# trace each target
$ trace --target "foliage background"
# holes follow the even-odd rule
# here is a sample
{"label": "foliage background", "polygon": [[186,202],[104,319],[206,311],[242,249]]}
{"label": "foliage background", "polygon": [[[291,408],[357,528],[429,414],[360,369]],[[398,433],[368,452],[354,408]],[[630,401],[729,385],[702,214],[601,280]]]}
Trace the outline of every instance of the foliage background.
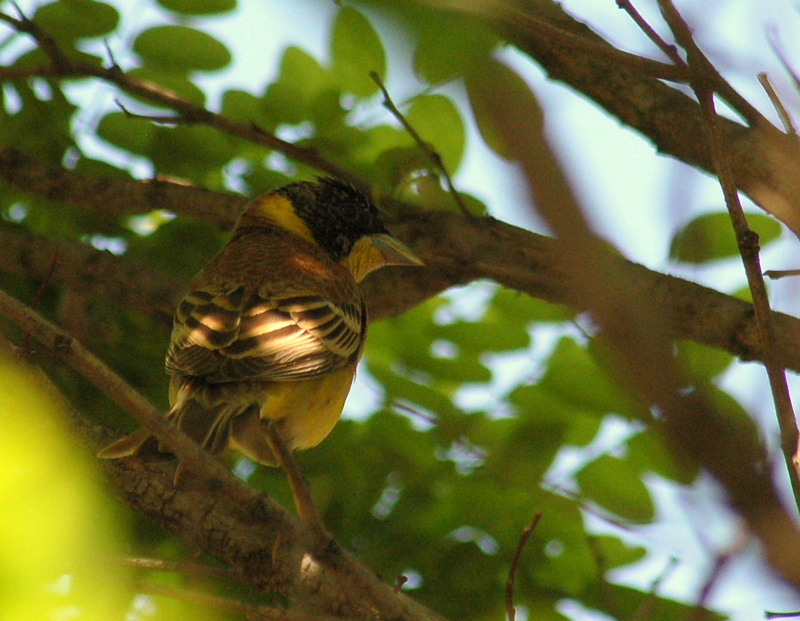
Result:
{"label": "foliage background", "polygon": [[[406,574],[408,593],[449,618],[500,618],[507,572],[523,526],[540,510],[543,516],[524,552],[516,584],[516,603],[533,619],[584,617],[593,609],[614,618],[687,619],[715,560],[738,546],[742,531],[727,513],[719,489],[693,466],[674,460],[657,431],[639,424],[640,408],[614,384],[589,318],[482,281],[372,325],[370,341],[347,417],[321,446],[300,457],[327,525],[339,541],[384,577]],[[438,150],[473,210],[543,231],[541,220],[525,205],[521,179],[482,120],[469,86],[500,56],[524,75],[542,99],[551,136],[598,232],[632,259],[733,292],[744,285],[724,219],[695,215],[722,209],[722,201],[692,168],[660,161],[645,173],[660,197],[645,196],[639,159],[657,162],[651,146],[638,137],[632,138],[561,87],[548,84],[531,64],[476,22],[405,3],[386,9],[370,3],[270,5],[284,19],[262,32],[226,3],[164,2],[133,7],[82,0],[21,7],[62,46],[107,62],[104,41],[122,68],[230,117],[316,151],[375,186],[378,192],[431,209],[455,210],[454,204],[415,143],[385,111],[369,70],[379,71],[410,123]],[[167,126],[124,115],[114,100],[140,115],[169,113],[93,80],[6,80],[0,128],[3,145],[77,172],[105,177],[164,178],[251,196],[315,171],[299,161],[200,124]],[[0,197],[6,240],[27,233],[107,250],[184,283],[226,239],[214,219],[177,217],[160,211],[131,216],[114,209],[98,214],[1,185]],[[145,313],[75,286],[61,285],[57,276],[40,295],[37,308],[77,336],[160,408],[166,405],[166,380],[160,369],[170,326],[158,312]],[[774,423],[764,414],[765,382],[754,373],[729,371],[732,355],[683,342],[678,349],[693,378],[746,425],[752,414],[763,424],[762,435],[773,452],[778,448]],[[715,44],[736,11],[756,10],[745,0],[716,8],[716,20],[685,2],[686,15],[714,60],[742,71],[742,90],[751,96],[752,67],[775,62],[762,48],[756,61]],[[39,361],[82,417],[128,429],[134,423],[76,374],[45,356]],[[181,560],[191,549],[162,528],[129,513],[126,546],[133,554]],[[186,614],[180,603],[166,597],[135,598],[141,586],[122,579],[115,613],[158,619]],[[251,484],[291,504],[282,474],[230,456],[227,463]],[[705,556],[653,533],[678,502],[680,519],[691,521]],[[633,51],[652,53],[623,16],[604,13],[586,20]],[[769,577],[751,540],[733,561],[758,570],[774,608],[793,605],[793,596]],[[5,65],[19,69],[44,61],[29,40],[8,30],[1,45]],[[765,216],[752,219],[764,242],[780,237],[766,257],[796,252],[796,241]],[[150,580],[248,598],[228,585],[151,572]],[[0,275],[2,288],[31,303],[42,282],[8,271]],[[731,594],[736,584],[711,604],[729,613],[748,614]],[[67,559],[62,570],[43,567],[31,580],[49,583],[70,571]],[[790,307],[797,286],[792,283],[776,288],[777,306]],[[678,567],[667,573],[671,555],[678,555]],[[579,17],[592,9],[567,5]],[[295,43],[272,34],[286,29]],[[79,587],[63,595],[71,606]]]}

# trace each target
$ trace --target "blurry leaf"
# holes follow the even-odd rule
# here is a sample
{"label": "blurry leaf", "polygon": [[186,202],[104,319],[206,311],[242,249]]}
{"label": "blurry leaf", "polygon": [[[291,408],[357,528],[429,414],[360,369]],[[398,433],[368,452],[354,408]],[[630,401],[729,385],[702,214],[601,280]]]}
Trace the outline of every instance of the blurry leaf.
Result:
{"label": "blurry leaf", "polygon": [[97,558],[121,555],[118,542],[122,529],[118,521],[118,511],[105,496],[84,450],[79,449],[64,427],[65,413],[49,398],[35,376],[4,356],[0,358],[0,445],[0,497],[3,507],[0,518],[0,582],[4,595],[0,600],[0,619],[49,619],[70,608],[80,610],[83,617],[95,619],[122,618],[131,594],[113,578],[122,578],[123,572],[112,566],[97,573]]}
{"label": "blurry leaf", "polygon": [[533,322],[559,322],[569,320],[575,316],[575,311],[568,306],[553,304],[539,298],[534,298],[516,291],[502,287],[498,287],[491,304],[488,314],[496,313],[502,316],[515,318],[521,325],[526,326]]}
{"label": "blurry leaf", "polygon": [[131,259],[144,262],[164,272],[183,279],[188,282],[219,249],[227,238],[214,226],[204,222],[187,218],[177,218],[162,225],[153,233],[146,237],[136,237],[132,240],[127,254]]}
{"label": "blurry leaf", "polygon": [[241,176],[248,185],[249,187],[249,194],[253,196],[272,190],[293,180],[282,173],[259,166]]}
{"label": "blurry leaf", "polygon": [[[441,299],[433,299],[398,317],[389,318],[370,326],[370,337],[367,342],[366,359],[371,370],[385,377],[396,373],[397,365],[404,367],[410,376],[421,373],[430,380],[431,388],[418,389],[408,386],[407,391],[422,390],[440,392],[449,396],[456,387],[465,382],[485,382],[491,379],[491,374],[478,358],[480,353],[467,347],[460,351],[458,342],[454,340],[457,350],[453,358],[443,358],[432,355],[431,346],[436,340],[447,340],[446,328],[432,321],[434,310],[443,303]],[[426,408],[430,405],[415,401]],[[423,383],[421,379],[411,384]],[[386,381],[399,381],[386,378]],[[437,408],[429,408],[436,412]]]}
{"label": "blurry leaf", "polygon": [[481,428],[471,428],[469,437],[472,441],[486,448],[488,452],[484,469],[498,480],[510,485],[514,484],[525,486],[527,481],[538,481],[542,479],[562,445],[565,431],[568,426],[568,420],[548,417],[539,417],[531,416],[495,420],[485,419]]}
{"label": "blurry leaf", "polygon": [[119,18],[117,10],[107,4],[93,0],[60,0],[55,2],[41,6],[36,10],[33,19],[46,33],[54,38],[60,45],[71,46],[71,42],[79,38],[88,38],[101,36],[116,28]]}
{"label": "blurry leaf", "polygon": [[[0,133],[4,145],[19,147],[28,155],[53,164],[61,164],[66,151],[74,145],[70,124],[72,116],[77,109],[64,95],[60,87],[55,83],[34,78],[28,81],[18,81],[13,84],[9,83],[1,90],[4,101],[12,88],[18,97],[20,109],[11,115],[5,106],[0,106]],[[39,98],[32,86],[38,82],[49,88],[49,99]]]}
{"label": "blurry leaf", "polygon": [[640,477],[640,471],[627,460],[607,455],[602,455],[579,471],[577,475],[577,481],[583,494],[609,511],[636,523],[650,522],[654,516],[654,506],[649,492]]}
{"label": "blurry leaf", "polygon": [[694,481],[699,473],[699,468],[692,460],[673,451],[658,430],[648,427],[635,435],[627,441],[627,460],[641,471],[652,471],[660,476],[684,485],[688,485]]}
{"label": "blurry leaf", "polygon": [[542,516],[527,546],[538,548],[541,552],[531,565],[529,571],[539,589],[552,589],[564,595],[576,596],[598,579],[597,567],[587,544],[583,518],[577,504],[572,500],[547,492],[537,504],[536,510],[541,511]]}
{"label": "blurry leaf", "polygon": [[594,439],[602,421],[602,417],[598,416],[595,412],[582,410],[573,403],[564,401],[556,395],[538,385],[523,385],[515,388],[508,397],[509,403],[513,405],[519,416],[541,421],[553,421],[566,425],[562,444],[581,446],[589,443]]}
{"label": "blurry leaf", "polygon": [[148,156],[155,131],[155,125],[148,120],[130,117],[122,112],[111,112],[103,117],[100,121],[97,128],[97,135],[111,144],[137,155]]}
{"label": "blurry leaf", "polygon": [[752,304],[753,300],[752,297],[752,293],[749,286],[745,285],[731,293],[732,296]]}
{"label": "blurry leaf", "polygon": [[343,7],[339,11],[334,21],[331,37],[331,47],[330,51],[332,63],[331,72],[341,86],[342,90],[360,97],[368,97],[377,91],[378,87],[370,77],[370,72],[376,72],[382,80],[385,76],[386,66],[385,54],[379,36],[364,15],[350,7]]}
{"label": "blurry leaf", "polygon": [[739,445],[743,446],[749,444],[746,448],[753,455],[761,453],[763,441],[760,430],[751,416],[733,396],[711,383],[698,387],[698,392],[709,401],[716,414],[725,426],[725,437],[717,439],[724,444],[731,446]]}
{"label": "blurry leaf", "polygon": [[192,15],[204,15],[221,13],[233,10],[236,6],[236,0],[158,0],[159,4],[168,9],[177,13]]}
{"label": "blurry leaf", "polygon": [[[738,255],[738,248],[728,212],[716,212],[702,215],[691,221],[673,237],[670,248],[670,257],[675,260],[695,264]],[[781,235],[781,224],[772,217],[760,214],[747,214],[747,219],[751,229],[758,234],[761,247]]]}
{"label": "blurry leaf", "polygon": [[684,371],[693,379],[710,381],[720,375],[730,366],[734,359],[733,355],[720,349],[709,347],[695,342],[686,341],[677,343],[678,359]]}
{"label": "blurry leaf", "polygon": [[629,544],[616,537],[604,535],[591,535],[592,545],[596,551],[602,558],[606,568],[612,569],[633,563],[645,557],[646,551],[644,547]]}
{"label": "blurry leaf", "polygon": [[573,340],[565,337],[561,339],[550,357],[547,370],[539,384],[542,388],[552,392],[566,402],[574,405],[579,408],[596,412],[600,415],[614,413],[630,416],[638,416],[639,410],[631,398],[610,380],[587,349],[580,346]]}
{"label": "blurry leaf", "polygon": [[470,72],[466,76],[465,84],[474,119],[486,145],[501,157],[507,159],[512,159],[502,137],[494,127],[493,117],[496,113],[492,108],[493,104],[489,99],[493,94],[486,91],[486,76],[491,74],[496,81],[501,81],[508,90],[508,97],[516,101],[527,103],[528,108],[539,109],[539,104],[527,83],[515,72],[504,64],[493,59],[488,59],[471,68]]}
{"label": "blurry leaf", "polygon": [[460,114],[450,98],[440,95],[422,95],[414,98],[412,104],[405,115],[408,121],[424,141],[428,142],[441,157],[445,167],[451,175],[455,174],[462,159],[465,145],[465,130]]}
{"label": "blurry leaf", "polygon": [[199,30],[177,25],[164,25],[150,28],[140,33],[133,44],[134,51],[143,57],[146,64],[167,72],[183,73],[196,70],[207,71],[221,69],[231,61],[231,54],[224,45],[206,33]]}
{"label": "blurry leaf", "polygon": [[288,46],[281,59],[279,79],[268,86],[263,99],[268,114],[280,119],[285,123],[296,124],[308,119],[310,115],[311,105],[319,91],[330,86],[330,81],[329,77],[318,61],[303,50],[294,46]]}
{"label": "blurry leaf", "polygon": [[237,90],[229,90],[224,92],[222,97],[221,112],[224,116],[246,123],[255,123],[264,131],[274,131],[274,120],[266,113],[263,100],[248,92]]}
{"label": "blurry leaf", "polygon": [[210,189],[219,189],[217,185],[218,181],[212,182],[207,175],[212,174],[215,181],[219,179],[222,166],[232,158],[235,153],[232,142],[227,136],[210,127],[203,125],[178,125],[174,127],[158,127],[152,143],[150,156],[159,173],[174,175],[195,181]]}
{"label": "blurry leaf", "polygon": [[432,84],[442,83],[464,73],[490,55],[496,44],[496,37],[485,29],[480,22],[465,16],[441,13],[419,22],[420,39],[414,55],[414,69],[423,79]]}
{"label": "blurry leaf", "polygon": [[[400,146],[389,148],[380,153],[374,162],[375,174],[380,175],[379,182],[389,188],[409,189],[405,192],[399,193],[400,198],[414,204],[423,205],[427,208],[434,208],[409,187],[408,180],[413,174],[430,166],[429,160],[418,146],[409,142],[404,146]],[[367,138],[372,139],[375,135],[375,131],[385,127],[395,132],[394,128],[389,128],[385,126],[379,126],[370,131]]]}
{"label": "blurry leaf", "polygon": [[620,585],[605,581],[594,581],[581,595],[580,600],[587,607],[603,611],[612,618],[636,621],[685,621],[690,618],[699,621],[722,621],[730,617],[710,611],[706,608],[697,608],[695,602],[683,603],[646,593],[634,588]]}

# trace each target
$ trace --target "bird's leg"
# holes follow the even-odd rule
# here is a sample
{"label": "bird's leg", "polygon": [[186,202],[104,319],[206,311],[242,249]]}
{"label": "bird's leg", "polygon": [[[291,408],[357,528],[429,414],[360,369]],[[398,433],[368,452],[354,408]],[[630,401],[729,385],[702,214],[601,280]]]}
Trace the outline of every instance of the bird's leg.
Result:
{"label": "bird's leg", "polygon": [[287,475],[297,512],[299,517],[312,525],[318,532],[317,534],[327,538],[326,531],[312,499],[309,484],[303,476],[279,432],[273,420],[262,420],[261,423],[268,443],[281,467]]}

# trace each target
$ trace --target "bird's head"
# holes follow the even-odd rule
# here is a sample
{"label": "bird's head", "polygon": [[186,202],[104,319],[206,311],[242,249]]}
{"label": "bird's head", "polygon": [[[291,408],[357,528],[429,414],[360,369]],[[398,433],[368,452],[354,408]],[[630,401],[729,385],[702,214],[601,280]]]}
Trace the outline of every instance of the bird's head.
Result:
{"label": "bird's head", "polygon": [[253,200],[240,219],[239,226],[245,226],[259,220],[276,224],[320,246],[331,258],[347,267],[358,282],[372,271],[386,265],[403,265],[420,266],[424,263],[407,247],[389,234],[376,207],[370,198],[350,184],[333,178],[319,177],[316,182],[303,181],[288,184]]}

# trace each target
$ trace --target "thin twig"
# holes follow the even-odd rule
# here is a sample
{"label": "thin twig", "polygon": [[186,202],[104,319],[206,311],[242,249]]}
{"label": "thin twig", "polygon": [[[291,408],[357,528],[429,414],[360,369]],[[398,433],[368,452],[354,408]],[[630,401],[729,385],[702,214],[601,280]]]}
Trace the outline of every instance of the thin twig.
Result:
{"label": "thin twig", "polygon": [[437,418],[435,416],[429,415],[410,405],[398,400],[393,400],[392,405],[394,408],[411,416],[419,419],[425,423],[434,426],[438,424]]}
{"label": "thin twig", "polygon": [[406,582],[408,582],[408,577],[402,574],[397,576],[393,590],[395,594],[399,593]]}
{"label": "thin twig", "polygon": [[127,557],[118,560],[123,565],[137,569],[175,573],[186,575],[205,577],[210,576],[231,581],[239,581],[240,577],[238,573],[228,568],[195,563],[169,561],[161,559],[148,557]]}
{"label": "thin twig", "polygon": [[773,280],[777,280],[785,277],[794,276],[800,275],[800,269],[793,269],[789,270],[766,270],[763,275]]}
{"label": "thin twig", "polygon": [[145,115],[132,112],[119,100],[115,99],[115,103],[120,109],[126,117],[131,119],[146,120],[157,124],[176,125],[183,123],[188,123],[188,121],[179,116],[159,115]]}
{"label": "thin twig", "polygon": [[[739,198],[736,184],[728,154],[724,148],[714,102],[713,90],[718,84],[716,71],[695,43],[689,28],[670,0],[658,0],[659,5],[676,39],[686,51],[690,66],[695,74],[691,85],[700,104],[712,166],[719,180],[730,216],[751,293],[760,342],[768,357],[773,347],[774,333],[769,299],[760,264],[758,237],[749,227]],[[766,368],[781,433],[782,449],[786,463],[796,505],[800,510],[800,438],[784,369],[766,363]]]}
{"label": "thin twig", "polygon": [[759,82],[769,98],[781,121],[787,134],[797,137],[797,133],[789,113],[783,104],[773,87],[766,73],[759,73],[758,78]]}
{"label": "thin twig", "polygon": [[625,11],[643,32],[676,66],[686,68],[686,63],[680,55],[675,45],[668,44],[642,16],[632,4],[630,0],[617,0],[617,6]]}
{"label": "thin twig", "polygon": [[725,80],[697,45],[688,25],[674,6],[671,0],[657,0],[660,11],[678,43],[687,52],[687,60],[694,77],[700,75],[704,76],[710,90],[717,93],[736,111],[744,118],[751,127],[766,128],[774,128],[766,118]]}
{"label": "thin twig", "polygon": [[447,187],[457,206],[465,216],[472,218],[473,216],[464,203],[463,198],[454,186],[451,178],[444,164],[440,155],[430,144],[423,140],[418,133],[394,104],[387,90],[379,76],[376,72],[370,72],[370,76],[377,85],[381,91],[383,96],[383,105],[401,124],[406,131],[415,141],[426,156],[430,159],[433,164],[435,169],[441,173],[445,180]]}
{"label": "thin twig", "polygon": [[657,593],[660,586],[672,572],[679,562],[676,557],[671,557],[660,574],[652,581],[649,591],[631,616],[629,621],[643,621],[655,618],[653,614],[657,600]]}
{"label": "thin twig", "polygon": [[800,618],[800,611],[786,612],[779,612],[765,611],[763,616],[767,619],[773,619],[796,618]]}
{"label": "thin twig", "polygon": [[[759,337],[765,352],[773,350],[774,332],[769,297],[763,277],[760,263],[758,237],[749,227],[741,205],[727,154],[722,145],[712,93],[699,91],[698,95],[707,125],[709,146],[731,219],[751,292]],[[785,372],[782,368],[766,362],[766,368],[781,433],[782,447],[796,504],[800,510],[800,437]]]}
{"label": "thin twig", "polygon": [[706,618],[706,613],[705,608],[712,590],[717,583],[723,571],[733,556],[735,551],[731,551],[717,556],[707,579],[702,587],[696,603],[690,612],[687,621],[701,621]]}
{"label": "thin twig", "polygon": [[523,529],[512,559],[506,584],[505,599],[506,610],[508,621],[515,621],[516,611],[514,605],[514,590],[517,570],[523,549],[527,541],[540,520],[542,515],[541,510],[534,515],[529,525]]}
{"label": "thin twig", "polygon": [[797,92],[800,93],[800,76],[792,67],[782,50],[778,38],[777,34],[773,28],[768,31],[768,41],[773,52],[777,57],[785,71],[787,72],[791,79],[794,87]]}
{"label": "thin twig", "polygon": [[[18,20],[0,12],[0,21],[6,22],[19,32],[25,33],[33,37],[50,61],[51,65],[32,72],[25,69],[27,76],[40,75],[51,77],[68,77],[72,76],[95,77],[115,85],[128,94],[176,111],[184,123],[202,123],[229,135],[239,137],[267,148],[280,151],[291,159],[328,174],[349,181],[363,189],[366,185],[353,174],[320,155],[315,149],[301,147],[285,141],[265,131],[253,123],[243,123],[212,112],[150,82],[139,80],[128,75],[115,64],[108,68],[95,65],[79,59],[67,56],[58,46],[53,39],[34,22],[23,15]],[[0,67],[0,78],[5,77],[5,69]],[[19,73],[18,69],[10,67],[9,71]]]}
{"label": "thin twig", "polygon": [[626,532],[634,532],[633,525],[620,519],[592,504],[579,494],[572,491],[558,484],[549,484],[545,483],[545,489],[564,496],[576,502],[581,510],[605,522],[610,525]]}

